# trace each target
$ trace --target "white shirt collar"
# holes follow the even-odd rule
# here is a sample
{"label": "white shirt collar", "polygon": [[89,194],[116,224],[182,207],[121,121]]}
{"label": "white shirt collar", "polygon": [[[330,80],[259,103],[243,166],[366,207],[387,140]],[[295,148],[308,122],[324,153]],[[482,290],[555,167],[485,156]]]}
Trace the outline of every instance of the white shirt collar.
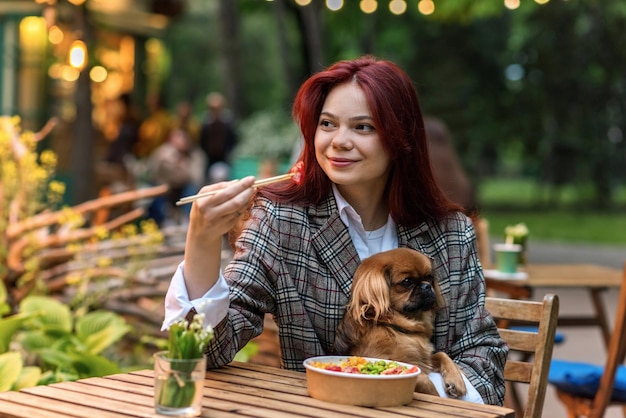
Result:
{"label": "white shirt collar", "polygon": [[365,230],[360,216],[354,209],[345,199],[338,190],[334,183],[332,189],[338,209],[340,218],[347,227],[355,247],[361,259],[362,260],[375,253],[392,249],[398,247],[398,242],[396,224],[391,215],[388,215],[388,219],[382,234],[376,234],[369,236]]}

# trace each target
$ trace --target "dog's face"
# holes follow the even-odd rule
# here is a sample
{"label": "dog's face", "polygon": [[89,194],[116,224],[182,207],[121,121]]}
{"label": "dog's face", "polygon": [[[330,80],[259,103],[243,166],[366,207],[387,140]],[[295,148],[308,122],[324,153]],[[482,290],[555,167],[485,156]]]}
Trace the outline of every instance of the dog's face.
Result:
{"label": "dog's face", "polygon": [[410,319],[423,320],[425,312],[433,312],[443,305],[437,282],[432,273],[431,261],[424,254],[408,248],[400,248],[376,254],[364,260],[355,273],[352,286],[352,297],[348,310],[363,320],[387,320],[396,313],[401,314]]}

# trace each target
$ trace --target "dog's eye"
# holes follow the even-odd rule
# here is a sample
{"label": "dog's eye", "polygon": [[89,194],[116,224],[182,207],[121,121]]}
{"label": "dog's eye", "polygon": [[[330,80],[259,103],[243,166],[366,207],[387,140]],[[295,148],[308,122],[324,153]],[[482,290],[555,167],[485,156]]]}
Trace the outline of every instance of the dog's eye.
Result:
{"label": "dog's eye", "polygon": [[400,283],[403,288],[408,289],[414,288],[417,282],[415,279],[416,278],[409,277],[405,277],[401,283]]}

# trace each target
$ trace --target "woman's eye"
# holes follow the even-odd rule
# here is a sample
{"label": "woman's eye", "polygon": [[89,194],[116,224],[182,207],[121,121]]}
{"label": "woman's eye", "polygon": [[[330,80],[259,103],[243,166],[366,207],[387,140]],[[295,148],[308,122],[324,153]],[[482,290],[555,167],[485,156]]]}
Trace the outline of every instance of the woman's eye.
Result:
{"label": "woman's eye", "polygon": [[356,127],[357,130],[359,130],[367,132],[371,132],[375,131],[375,127],[369,124],[358,124]]}
{"label": "woman's eye", "polygon": [[319,124],[322,127],[333,127],[334,125],[331,121],[327,120],[321,120]]}

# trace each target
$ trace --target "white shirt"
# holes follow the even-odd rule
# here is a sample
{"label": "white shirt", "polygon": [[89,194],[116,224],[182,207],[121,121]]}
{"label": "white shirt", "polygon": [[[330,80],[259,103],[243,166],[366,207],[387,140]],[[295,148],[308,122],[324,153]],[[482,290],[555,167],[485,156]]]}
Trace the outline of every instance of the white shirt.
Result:
{"label": "white shirt", "polygon": [[[215,285],[200,298],[190,301],[184,279],[184,260],[179,265],[170,283],[165,300],[165,318],[163,323],[162,330],[167,330],[172,323],[186,315],[193,306],[198,313],[205,313],[205,326],[209,324],[216,325],[227,315],[229,304],[229,289],[220,269],[219,277]],[[374,231],[365,231],[361,218],[355,210],[341,195],[333,184],[333,192],[338,207],[340,218],[347,227],[361,261],[375,253],[393,249],[398,247],[397,229],[395,222],[389,214],[386,225]],[[466,377],[463,376],[467,389],[467,394],[462,400],[478,403],[484,403],[480,395]],[[441,374],[433,372],[429,374],[429,378],[434,384],[441,397],[448,397],[445,391]]]}

